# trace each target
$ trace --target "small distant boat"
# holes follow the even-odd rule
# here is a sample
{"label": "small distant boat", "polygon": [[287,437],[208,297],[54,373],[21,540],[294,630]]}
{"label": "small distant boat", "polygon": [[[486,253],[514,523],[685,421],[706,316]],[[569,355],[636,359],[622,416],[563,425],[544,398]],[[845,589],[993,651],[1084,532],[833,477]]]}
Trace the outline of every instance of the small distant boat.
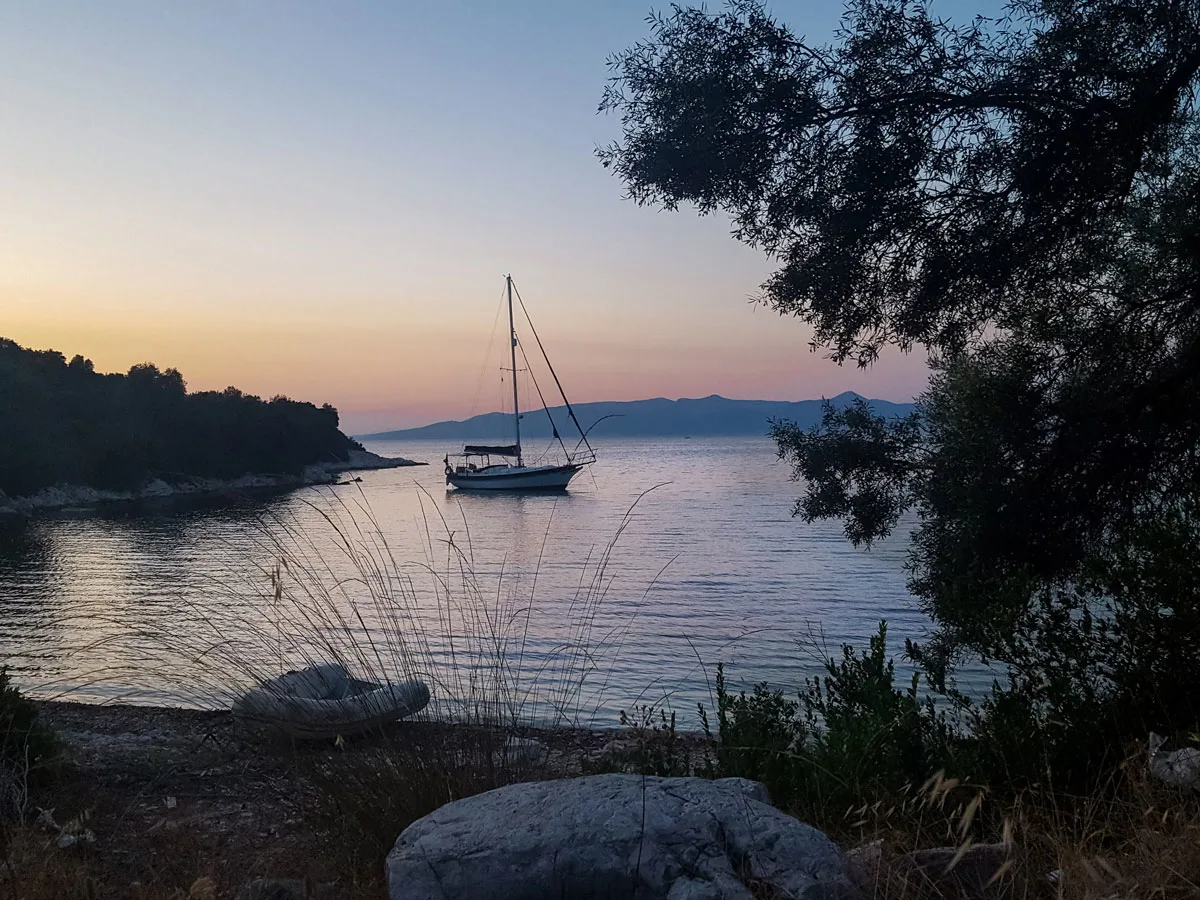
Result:
{"label": "small distant boat", "polygon": [[461,454],[447,454],[444,460],[447,485],[464,490],[541,491],[564,490],[575,475],[596,460],[596,456],[534,329],[522,301],[521,307],[531,332],[544,359],[574,426],[579,431],[580,439],[573,450],[568,450],[547,407],[543,404],[550,422],[553,438],[558,444],[565,459],[559,463],[540,465],[526,465],[522,451],[520,432],[521,415],[517,378],[517,349],[522,347],[518,340],[514,319],[512,276],[506,276],[511,368],[513,399],[513,418],[516,440],[510,444],[467,444]]}
{"label": "small distant boat", "polygon": [[297,739],[332,739],[364,732],[393,722],[420,711],[429,703],[429,689],[423,682],[377,683],[355,679],[340,664],[322,664],[287,673],[261,683],[238,698],[233,705],[233,712],[241,718],[272,728]]}

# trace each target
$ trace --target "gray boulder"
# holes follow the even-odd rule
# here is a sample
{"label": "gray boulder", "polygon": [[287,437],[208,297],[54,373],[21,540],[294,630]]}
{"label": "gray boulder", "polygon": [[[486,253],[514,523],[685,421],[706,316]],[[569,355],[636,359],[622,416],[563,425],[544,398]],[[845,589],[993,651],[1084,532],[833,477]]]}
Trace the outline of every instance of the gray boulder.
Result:
{"label": "gray boulder", "polygon": [[772,807],[763,785],[743,779],[662,778],[614,774],[508,786],[448,804],[412,824],[400,835],[386,862],[391,900],[548,900],[569,897],[581,900],[751,900],[755,896],[814,899],[850,893],[843,853],[824,834]]}

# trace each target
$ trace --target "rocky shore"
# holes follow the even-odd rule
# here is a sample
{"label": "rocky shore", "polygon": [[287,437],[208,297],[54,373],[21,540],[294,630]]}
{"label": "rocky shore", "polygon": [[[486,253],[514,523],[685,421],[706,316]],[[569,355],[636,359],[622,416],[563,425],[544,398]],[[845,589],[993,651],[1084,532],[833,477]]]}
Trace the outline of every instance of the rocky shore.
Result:
{"label": "rocky shore", "polygon": [[[356,804],[378,803],[379,793],[395,792],[397,802],[425,803],[403,793],[413,786],[452,777],[455,766],[467,766],[471,777],[511,780],[578,774],[583,761],[601,754],[622,733],[579,729],[521,729],[516,733],[422,721],[400,722],[375,735],[334,742],[295,743],[247,728],[229,712],[37,700],[38,720],[51,728],[63,746],[63,758],[48,781],[31,794],[30,831],[15,835],[14,861],[68,878],[86,877],[109,890],[96,896],[181,897],[210,895],[188,891],[196,881],[217,885],[216,897],[258,896],[247,887],[258,879],[304,882],[323,888],[310,896],[382,897],[383,856],[400,829],[388,830],[377,859],[364,864],[375,883],[353,884],[344,830]],[[371,760],[400,759],[402,770],[393,775],[388,764],[373,769]],[[368,806],[370,820],[391,808]],[[351,845],[370,836],[351,832]],[[78,839],[55,844],[68,831]],[[430,809],[447,798],[429,797]]]}
{"label": "rocky shore", "polygon": [[[316,897],[441,900],[577,895],[578,890],[608,884],[621,888],[638,881],[639,896],[700,898],[942,896],[980,900],[1005,894],[995,884],[1014,860],[1009,844],[946,846],[895,854],[877,840],[841,849],[819,831],[772,807],[764,785],[738,778],[716,780],[596,772],[605,759],[629,749],[629,730],[495,729],[426,721],[399,722],[368,738],[296,744],[248,728],[228,712],[39,701],[38,717],[61,741],[61,759],[30,795],[25,827],[12,830],[5,871],[33,898],[122,896],[151,900],[298,900]],[[896,878],[924,893],[888,893]],[[682,743],[699,750],[700,735],[680,735]]]}
{"label": "rocky shore", "polygon": [[311,485],[336,483],[338,476],[347,472],[425,465],[426,463],[397,457],[389,458],[364,450],[352,450],[345,462],[320,463],[307,466],[301,474],[247,474],[231,480],[190,476],[151,479],[136,490],[124,491],[104,490],[82,485],[56,485],[27,496],[11,498],[0,492],[0,517],[23,518],[40,513],[80,507],[85,508],[104,504],[191,497],[227,493],[244,493],[276,491]]}

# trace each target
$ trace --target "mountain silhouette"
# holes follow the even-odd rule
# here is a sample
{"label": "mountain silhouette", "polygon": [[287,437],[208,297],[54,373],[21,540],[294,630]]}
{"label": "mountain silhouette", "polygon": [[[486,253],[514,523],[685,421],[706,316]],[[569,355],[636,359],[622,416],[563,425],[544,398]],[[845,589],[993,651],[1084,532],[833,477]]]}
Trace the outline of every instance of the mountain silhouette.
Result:
{"label": "mountain silhouette", "polygon": [[[806,428],[820,422],[823,400],[785,401],[739,400],[712,395],[704,398],[672,400],[661,398],[621,402],[597,402],[572,404],[577,417],[591,439],[602,440],[607,437],[766,435],[772,418],[793,421]],[[512,413],[493,412],[458,421],[444,421],[421,427],[357,435],[360,439],[443,439],[448,441],[511,439],[513,432]],[[551,422],[545,410],[524,411],[521,423],[522,438],[547,438],[552,436]],[[550,407],[549,413],[564,440],[571,443],[579,438],[564,406]],[[913,404],[872,399],[868,401],[873,410],[884,416],[902,416],[911,411]],[[839,407],[849,406],[860,395],[847,391],[830,399]]]}

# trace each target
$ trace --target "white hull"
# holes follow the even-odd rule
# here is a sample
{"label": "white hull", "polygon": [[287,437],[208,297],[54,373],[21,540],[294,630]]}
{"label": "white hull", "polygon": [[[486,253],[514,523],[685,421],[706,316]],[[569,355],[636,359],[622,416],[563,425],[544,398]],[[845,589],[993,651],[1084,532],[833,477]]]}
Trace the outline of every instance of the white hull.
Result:
{"label": "white hull", "polygon": [[492,466],[473,472],[464,473],[456,471],[448,472],[446,476],[447,484],[463,490],[485,491],[490,490],[520,491],[541,490],[564,490],[582,466],[570,465],[533,467],[517,466]]}

